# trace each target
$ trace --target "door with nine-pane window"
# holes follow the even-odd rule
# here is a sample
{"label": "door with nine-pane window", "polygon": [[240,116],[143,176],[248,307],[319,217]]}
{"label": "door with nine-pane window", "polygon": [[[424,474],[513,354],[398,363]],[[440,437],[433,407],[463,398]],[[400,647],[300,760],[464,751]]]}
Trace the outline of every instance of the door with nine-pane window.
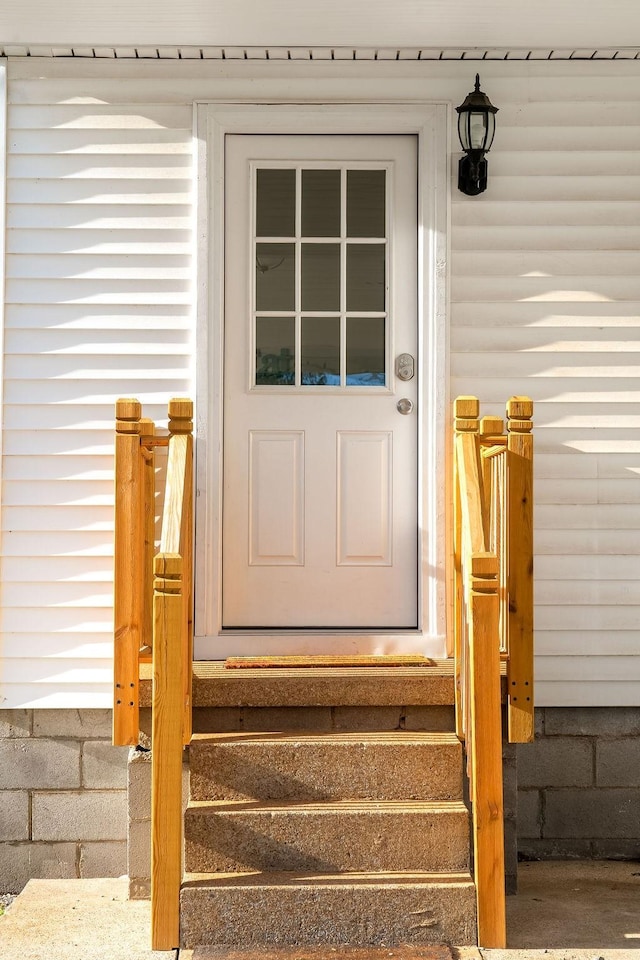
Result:
{"label": "door with nine-pane window", "polygon": [[225,138],[225,268],[223,482],[223,628],[296,632],[346,631],[352,639],[347,651],[372,652],[371,633],[416,629],[418,624],[417,315],[417,142],[414,136],[232,136]]}

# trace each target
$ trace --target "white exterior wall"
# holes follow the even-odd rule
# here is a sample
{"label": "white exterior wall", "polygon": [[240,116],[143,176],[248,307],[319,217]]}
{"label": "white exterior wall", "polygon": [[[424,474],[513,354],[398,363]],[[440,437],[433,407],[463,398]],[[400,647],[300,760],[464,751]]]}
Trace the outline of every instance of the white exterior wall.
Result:
{"label": "white exterior wall", "polygon": [[38,80],[10,82],[7,262],[4,387],[4,474],[2,514],[2,681],[0,706],[103,707],[112,703],[112,618],[113,442],[114,401],[117,396],[140,396],[147,416],[166,419],[166,398],[190,392],[191,215],[192,187],[192,106],[187,102],[132,102],[124,81],[101,86],[74,82],[74,89]]}
{"label": "white exterior wall", "polygon": [[[489,158],[489,190],[481,198],[466,198],[453,187],[451,201],[451,394],[477,393],[487,413],[499,413],[510,394],[528,394],[535,400],[537,699],[540,705],[640,704],[640,524],[639,357],[640,297],[640,62],[251,63],[10,60],[6,340],[4,394],[3,572],[0,706],[109,706],[111,693],[112,404],[118,395],[138,395],[158,419],[169,396],[193,392],[192,165],[192,102],[197,99],[430,99],[459,104],[480,67],[483,88],[500,109],[495,144]],[[452,129],[453,172],[460,152]]]}

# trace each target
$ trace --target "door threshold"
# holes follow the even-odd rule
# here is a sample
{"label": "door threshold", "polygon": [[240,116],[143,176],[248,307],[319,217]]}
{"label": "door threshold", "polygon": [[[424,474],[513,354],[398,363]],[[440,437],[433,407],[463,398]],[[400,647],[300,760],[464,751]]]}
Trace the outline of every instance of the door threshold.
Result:
{"label": "door threshold", "polygon": [[358,627],[338,626],[327,627],[317,626],[277,627],[223,626],[218,633],[219,638],[231,637],[276,636],[282,636],[287,638],[300,636],[305,637],[365,637],[379,636],[383,637],[422,636],[422,631],[416,626],[392,626],[380,628],[369,626]]}

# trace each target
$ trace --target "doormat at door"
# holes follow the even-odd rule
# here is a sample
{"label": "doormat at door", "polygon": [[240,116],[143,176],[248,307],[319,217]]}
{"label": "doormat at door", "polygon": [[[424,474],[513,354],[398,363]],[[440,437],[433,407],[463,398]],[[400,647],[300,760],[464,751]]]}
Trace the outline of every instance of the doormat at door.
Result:
{"label": "doormat at door", "polygon": [[359,655],[325,656],[276,656],[254,657],[231,657],[226,659],[225,668],[233,669],[244,668],[325,668],[335,667],[339,668],[358,667],[409,667],[413,666],[422,667],[433,665],[434,661],[422,655],[389,655],[373,656]]}

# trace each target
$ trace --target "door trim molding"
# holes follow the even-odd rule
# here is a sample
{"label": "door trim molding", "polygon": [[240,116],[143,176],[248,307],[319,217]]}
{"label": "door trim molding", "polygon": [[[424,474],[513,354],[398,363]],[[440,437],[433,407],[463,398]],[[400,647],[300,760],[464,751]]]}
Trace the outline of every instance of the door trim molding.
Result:
{"label": "door trim molding", "polygon": [[419,551],[422,567],[418,593],[420,630],[406,632],[411,651],[420,637],[425,652],[433,656],[446,656],[446,440],[449,357],[447,311],[448,256],[450,104],[430,102],[239,103],[221,102],[195,103],[197,209],[196,438],[196,552],[195,659],[211,659],[211,643],[221,632],[222,437],[224,276],[224,146],[226,134],[412,134],[418,137],[418,349],[421,380],[418,462],[419,501],[418,505]]}

